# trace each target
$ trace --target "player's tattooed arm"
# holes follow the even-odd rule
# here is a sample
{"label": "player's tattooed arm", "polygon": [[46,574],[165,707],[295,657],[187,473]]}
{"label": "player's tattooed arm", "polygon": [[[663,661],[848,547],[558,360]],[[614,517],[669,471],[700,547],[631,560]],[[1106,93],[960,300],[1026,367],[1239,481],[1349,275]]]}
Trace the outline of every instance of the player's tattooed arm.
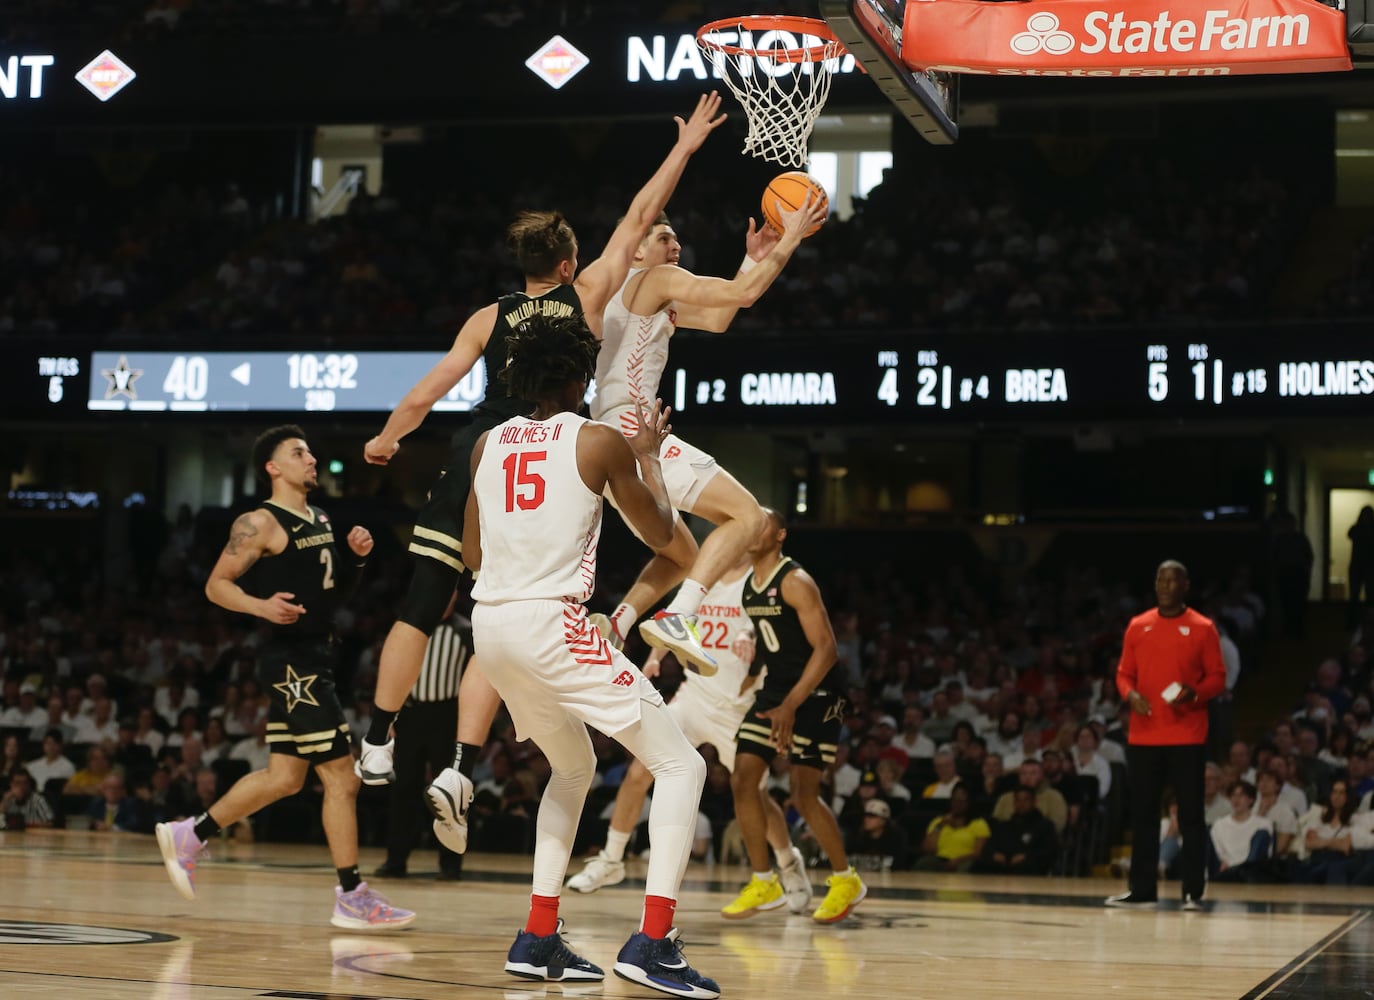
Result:
{"label": "player's tattooed arm", "polygon": [[275,520],[263,510],[253,510],[238,517],[231,526],[229,538],[206,582],[205,593],[212,602],[226,609],[265,618],[280,623],[289,623],[304,610],[293,607],[287,612],[286,607],[291,595],[275,595],[265,600],[250,595],[243,590],[237,582],[271,547],[275,535],[282,535],[282,530]]}
{"label": "player's tattooed arm", "polygon": [[239,516],[231,527],[229,539],[224,551],[231,556],[237,556],[241,554],[251,557],[249,565],[256,561],[261,551],[254,551],[251,546],[251,541],[259,535],[259,531],[255,523],[251,512]]}

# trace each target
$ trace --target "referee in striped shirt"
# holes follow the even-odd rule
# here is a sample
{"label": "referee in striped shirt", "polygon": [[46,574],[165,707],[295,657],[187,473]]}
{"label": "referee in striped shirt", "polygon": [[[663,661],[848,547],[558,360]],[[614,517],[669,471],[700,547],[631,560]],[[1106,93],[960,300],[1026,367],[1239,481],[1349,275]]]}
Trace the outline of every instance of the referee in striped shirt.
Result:
{"label": "referee in striped shirt", "polygon": [[[420,675],[395,722],[394,780],[390,790],[386,861],[375,871],[378,877],[406,877],[409,853],[417,844],[423,820],[428,816],[422,794],[427,781],[426,763],[434,776],[452,763],[457,727],[457,699],[461,675],[472,649],[471,622],[455,613],[458,597],[456,590],[446,608],[443,621],[434,629],[427,646]],[[461,856],[439,845],[439,879],[461,879]]]}

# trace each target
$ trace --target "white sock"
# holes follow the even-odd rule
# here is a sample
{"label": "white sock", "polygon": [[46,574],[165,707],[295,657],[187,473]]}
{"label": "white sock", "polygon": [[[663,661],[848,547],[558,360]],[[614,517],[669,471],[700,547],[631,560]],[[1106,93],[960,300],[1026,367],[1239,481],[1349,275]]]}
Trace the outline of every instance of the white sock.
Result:
{"label": "white sock", "polygon": [[605,845],[603,849],[603,854],[612,861],[622,861],[631,835],[631,832],[620,832],[611,827],[608,831]]}
{"label": "white sock", "polygon": [[676,595],[666,609],[670,613],[689,615],[696,614],[700,607],[707,592],[707,588],[697,581],[690,579],[684,579]]}
{"label": "white sock", "polygon": [[777,876],[772,870],[762,872],[753,872],[752,877],[757,880],[768,882],[776,881]]}
{"label": "white sock", "polygon": [[773,852],[779,869],[791,869],[796,863],[796,859],[790,848],[784,849],[773,848]]}
{"label": "white sock", "polygon": [[622,638],[627,637],[630,629],[640,616],[638,609],[622,601],[610,616],[610,620],[617,634]]}
{"label": "white sock", "polygon": [[838,878],[851,876],[856,873],[852,865],[851,865],[844,870],[833,870],[834,876]]}

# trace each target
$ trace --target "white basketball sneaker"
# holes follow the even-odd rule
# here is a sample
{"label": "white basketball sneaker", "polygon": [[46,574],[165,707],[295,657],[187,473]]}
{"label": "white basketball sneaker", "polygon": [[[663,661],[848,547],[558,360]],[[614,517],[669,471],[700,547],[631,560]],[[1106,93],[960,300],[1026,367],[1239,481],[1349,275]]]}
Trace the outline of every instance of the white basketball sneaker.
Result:
{"label": "white basketball sneaker", "polygon": [[713,657],[703,647],[694,616],[662,610],[639,625],[641,635],[650,646],[666,649],[674,654],[683,666],[703,676],[713,676],[719,669]]}
{"label": "white basketball sneaker", "polygon": [[603,887],[619,884],[625,879],[625,868],[623,860],[619,861],[612,860],[602,851],[587,862],[583,870],[569,879],[567,883],[568,888],[585,893],[591,893]]}
{"label": "white basketball sneaker", "polygon": [[588,616],[589,623],[617,650],[623,650],[624,638],[619,634],[609,616],[602,613],[593,613]]}
{"label": "white basketball sneaker", "polygon": [[425,790],[425,799],[434,817],[433,829],[436,837],[446,848],[460,854],[466,851],[468,836],[466,812],[474,796],[474,786],[469,779],[450,766],[443,770]]}
{"label": "white basketball sneaker", "polygon": [[813,887],[808,876],[805,861],[799,849],[795,845],[790,848],[791,862],[787,867],[779,866],[779,877],[783,887],[788,908],[791,913],[804,913],[810,909],[813,898]]}
{"label": "white basketball sneaker", "polygon": [[365,736],[362,741],[359,759],[355,761],[354,769],[363,784],[375,786],[388,784],[394,781],[395,777],[393,765],[394,749],[395,745],[394,738],[381,745],[370,743]]}

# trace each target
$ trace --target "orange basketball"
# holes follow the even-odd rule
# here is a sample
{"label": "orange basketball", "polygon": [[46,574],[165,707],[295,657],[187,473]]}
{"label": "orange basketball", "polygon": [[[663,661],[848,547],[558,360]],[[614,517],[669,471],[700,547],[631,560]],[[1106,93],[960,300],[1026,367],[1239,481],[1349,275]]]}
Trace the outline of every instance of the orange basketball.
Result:
{"label": "orange basketball", "polygon": [[[780,234],[785,227],[778,213],[777,203],[781,202],[782,210],[789,212],[799,209],[806,201],[808,194],[812,195],[813,205],[817,202],[828,209],[828,196],[820,183],[803,171],[790,171],[774,178],[768,185],[762,197],[762,212],[769,225]],[[822,220],[805,233],[808,238],[821,228]]]}

